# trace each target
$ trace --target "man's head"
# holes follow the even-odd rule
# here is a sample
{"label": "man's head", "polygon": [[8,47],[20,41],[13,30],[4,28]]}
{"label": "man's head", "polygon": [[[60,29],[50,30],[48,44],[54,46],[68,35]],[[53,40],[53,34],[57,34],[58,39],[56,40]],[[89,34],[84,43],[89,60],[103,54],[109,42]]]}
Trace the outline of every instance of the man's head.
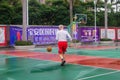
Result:
{"label": "man's head", "polygon": [[61,30],[65,28],[64,27],[63,25],[59,25],[59,29]]}

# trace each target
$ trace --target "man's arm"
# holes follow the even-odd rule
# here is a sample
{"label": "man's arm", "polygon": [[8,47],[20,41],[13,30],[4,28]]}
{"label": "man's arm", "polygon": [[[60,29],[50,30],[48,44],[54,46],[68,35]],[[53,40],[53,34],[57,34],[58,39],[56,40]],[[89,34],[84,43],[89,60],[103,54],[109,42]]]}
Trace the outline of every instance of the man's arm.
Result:
{"label": "man's arm", "polygon": [[67,31],[67,35],[70,40],[71,42],[72,40],[72,38],[68,32]]}

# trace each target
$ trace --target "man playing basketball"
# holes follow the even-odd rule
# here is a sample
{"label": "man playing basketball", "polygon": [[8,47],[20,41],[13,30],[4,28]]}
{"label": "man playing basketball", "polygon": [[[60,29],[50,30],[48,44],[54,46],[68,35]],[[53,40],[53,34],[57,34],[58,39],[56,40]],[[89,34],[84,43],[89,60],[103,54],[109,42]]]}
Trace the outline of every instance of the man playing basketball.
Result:
{"label": "man playing basketball", "polygon": [[56,34],[56,40],[58,40],[58,52],[62,62],[61,61],[61,66],[65,66],[64,65],[66,61],[65,60],[65,56],[64,55],[66,51],[67,47],[67,38],[71,39],[69,40],[72,41],[72,39],[69,33],[65,30],[64,31],[64,26],[63,25],[59,25],[59,29]]}

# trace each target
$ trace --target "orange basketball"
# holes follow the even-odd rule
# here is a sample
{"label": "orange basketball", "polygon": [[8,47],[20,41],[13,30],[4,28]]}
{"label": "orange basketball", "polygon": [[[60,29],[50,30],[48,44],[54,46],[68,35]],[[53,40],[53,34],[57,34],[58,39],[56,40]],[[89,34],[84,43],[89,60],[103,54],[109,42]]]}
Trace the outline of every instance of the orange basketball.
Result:
{"label": "orange basketball", "polygon": [[52,51],[52,47],[50,46],[48,46],[47,49],[48,52],[51,52]]}

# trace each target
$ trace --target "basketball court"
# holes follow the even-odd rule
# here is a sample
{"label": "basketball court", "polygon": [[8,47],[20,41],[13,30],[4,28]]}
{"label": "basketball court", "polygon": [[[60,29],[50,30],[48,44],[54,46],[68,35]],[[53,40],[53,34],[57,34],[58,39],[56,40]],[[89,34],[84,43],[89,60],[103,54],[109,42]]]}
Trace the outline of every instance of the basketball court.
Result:
{"label": "basketball court", "polygon": [[[53,46],[52,51],[53,52],[48,52],[46,51],[46,47],[40,47],[27,50],[8,49],[4,49],[4,48],[0,50],[0,80],[119,80],[120,78],[120,45],[115,46],[111,45],[103,46],[105,45],[82,45],[72,48],[68,48],[66,54],[65,53],[66,58],[66,62],[65,66],[60,66],[61,62],[61,61],[58,54],[58,48]],[[22,5],[23,13],[22,11],[23,17],[23,22],[22,26],[16,26],[10,25],[8,30],[8,25],[3,26],[3,24],[0,29],[1,31],[1,37],[2,46],[6,46],[8,42],[7,41],[8,35],[9,33],[10,46],[14,46],[15,41],[17,41],[21,40],[26,41],[28,40],[33,42],[33,44],[38,45],[45,45],[51,43],[57,44],[55,39],[58,28],[57,26],[50,26],[44,25],[40,26],[36,25],[28,25],[32,23],[29,20],[29,1],[27,0],[22,0]],[[108,32],[107,29],[107,14],[105,14],[105,29],[97,27],[96,14],[96,2],[94,2],[94,10],[91,11],[94,12],[94,27],[87,27],[86,22],[87,24],[87,14],[82,14],[76,13],[74,17],[70,19],[74,19],[72,23],[64,28],[70,32],[73,39],[83,42],[94,42],[98,41],[103,38],[109,38],[113,40],[120,40],[120,29],[114,28],[108,28]],[[93,10],[93,6],[89,8]],[[90,20],[93,19],[93,18],[89,18]],[[77,27],[80,26],[82,27]]]}
{"label": "basketball court", "polygon": [[58,55],[57,54],[57,47],[53,47],[52,53],[46,52],[46,48],[36,48],[28,50],[1,50],[0,53],[0,80],[119,80],[120,78],[120,56],[119,57],[120,48],[111,46],[94,46],[94,48],[89,46],[85,48],[85,46],[80,46],[79,49],[72,48],[68,48],[67,52],[66,57],[67,62],[65,66],[60,66],[60,60]]}

